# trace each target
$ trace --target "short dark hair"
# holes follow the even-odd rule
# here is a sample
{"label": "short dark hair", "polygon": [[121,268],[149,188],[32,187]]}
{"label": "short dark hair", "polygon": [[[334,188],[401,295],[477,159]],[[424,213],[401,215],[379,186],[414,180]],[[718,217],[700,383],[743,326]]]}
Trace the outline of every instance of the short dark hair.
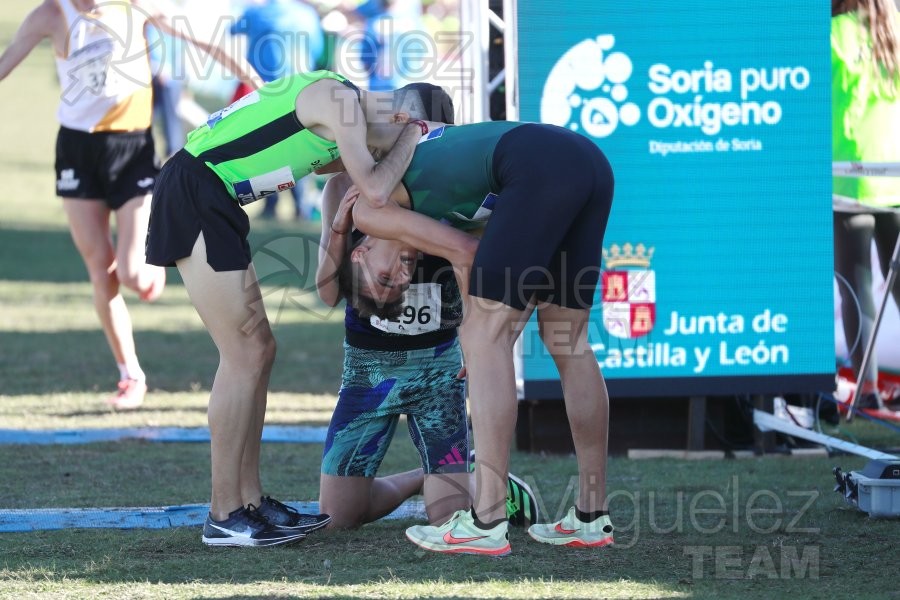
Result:
{"label": "short dark hair", "polygon": [[362,279],[359,266],[351,261],[351,252],[362,243],[364,236],[360,236],[360,238],[349,245],[337,274],[338,291],[345,300],[358,314],[361,319],[368,319],[373,315],[385,320],[397,320],[402,313],[404,300],[402,295],[398,300],[387,302],[380,302],[369,296]]}
{"label": "short dark hair", "polygon": [[[395,94],[400,107],[411,106],[420,107],[426,120],[451,124],[455,122],[455,112],[452,98],[442,87],[428,83],[421,82],[408,84],[396,90]],[[413,92],[417,97],[418,102],[411,102],[407,95]],[[412,115],[416,118],[422,118],[418,115]]]}

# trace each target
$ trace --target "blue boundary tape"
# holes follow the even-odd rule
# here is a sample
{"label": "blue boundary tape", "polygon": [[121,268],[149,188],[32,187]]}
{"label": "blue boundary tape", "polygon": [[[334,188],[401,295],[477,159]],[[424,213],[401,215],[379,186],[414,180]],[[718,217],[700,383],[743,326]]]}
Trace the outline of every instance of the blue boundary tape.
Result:
{"label": "blue boundary tape", "polygon": [[[0,533],[71,529],[160,529],[202,525],[208,513],[209,504],[193,504],[177,506],[154,507],[86,508],[0,509]],[[426,518],[424,504],[420,501],[407,501],[383,519]],[[287,504],[304,513],[319,514],[318,502],[288,502]]]}
{"label": "blue boundary tape", "polygon": [[[208,513],[209,504],[191,504],[174,506],[153,507],[64,508],[18,509],[0,510],[0,532],[17,532],[87,528],[136,529],[157,529],[202,525]],[[64,445],[117,441],[131,439],[158,442],[209,442],[209,428],[145,427],[135,428],[61,430],[26,430],[0,429],[0,445],[49,445],[53,444]],[[265,426],[261,437],[264,442],[307,443],[324,443],[328,427],[296,426]],[[424,518],[426,513],[422,502],[408,500],[384,519]],[[319,514],[318,502],[288,502],[289,505],[304,513]]]}
{"label": "blue boundary tape", "polygon": [[[158,442],[209,442],[210,438],[208,427],[189,428],[169,427],[142,427],[134,428],[82,429],[68,430],[36,430],[0,429],[0,445],[25,445],[80,444],[126,440],[131,439]],[[264,427],[262,437],[263,442],[306,443],[324,443],[327,431],[325,426],[273,426]]]}

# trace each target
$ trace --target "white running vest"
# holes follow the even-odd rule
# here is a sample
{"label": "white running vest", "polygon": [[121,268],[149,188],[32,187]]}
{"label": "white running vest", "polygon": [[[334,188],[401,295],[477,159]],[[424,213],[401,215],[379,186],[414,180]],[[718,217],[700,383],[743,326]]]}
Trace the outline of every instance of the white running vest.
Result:
{"label": "white running vest", "polygon": [[151,74],[145,33],[146,15],[127,0],[99,1],[94,12],[84,13],[75,8],[70,0],[56,0],[65,16],[67,27],[67,45],[65,56],[56,56],[56,62],[61,91],[61,99],[57,113],[60,124],[67,128],[89,132],[113,131],[122,132],[144,130],[150,127],[152,114]]}

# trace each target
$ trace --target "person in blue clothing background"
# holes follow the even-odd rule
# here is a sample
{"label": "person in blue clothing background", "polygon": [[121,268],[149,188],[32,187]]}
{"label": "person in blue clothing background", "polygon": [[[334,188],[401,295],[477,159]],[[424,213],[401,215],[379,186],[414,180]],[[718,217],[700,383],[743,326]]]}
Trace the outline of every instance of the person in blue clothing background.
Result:
{"label": "person in blue clothing background", "polygon": [[364,36],[360,51],[360,58],[368,71],[369,79],[369,91],[386,91],[399,88],[418,79],[411,71],[413,66],[406,53],[400,51],[402,37],[410,32],[423,30],[421,19],[422,9],[420,0],[366,0],[353,11],[365,21]]}
{"label": "person in blue clothing background", "polygon": [[176,61],[184,59],[180,41],[172,36],[161,33],[156,27],[148,26],[146,30],[146,36],[152,76],[154,122],[159,123],[163,139],[162,158],[166,159],[182,148],[185,142],[185,132],[178,111],[178,106],[183,90],[183,81],[178,75],[184,73],[184,69],[176,67]]}
{"label": "person in blue clothing background", "polygon": [[[325,43],[319,14],[314,7],[300,0],[262,0],[247,8],[230,29],[231,35],[244,35],[248,38],[247,59],[266,83],[298,72],[308,72],[316,69],[324,50]],[[294,216],[298,219],[311,218],[313,209],[303,203],[303,183],[301,179],[291,190],[294,204]],[[273,194],[265,199],[265,205],[261,214],[262,218],[275,218],[279,194]],[[239,87],[232,100],[236,100],[251,90]]]}

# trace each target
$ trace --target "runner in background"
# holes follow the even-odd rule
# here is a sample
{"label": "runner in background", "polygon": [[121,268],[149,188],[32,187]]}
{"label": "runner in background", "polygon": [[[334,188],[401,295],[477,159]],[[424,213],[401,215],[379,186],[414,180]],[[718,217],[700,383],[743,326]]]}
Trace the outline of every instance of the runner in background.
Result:
{"label": "runner in background", "polygon": [[[93,289],[94,306],[119,371],[118,393],[108,401],[116,409],[135,409],[143,403],[147,388],[146,377],[138,359],[129,312],[119,287],[133,289],[143,301],[154,301],[162,294],[165,284],[165,269],[144,264],[144,249],[152,192],[158,171],[151,131],[152,98],[151,73],[144,28],[150,23],[164,34],[180,37],[202,49],[253,86],[260,82],[253,71],[218,48],[172,29],[168,16],[152,0],[122,0],[114,2],[91,0],[44,0],[26,17],[0,58],[0,81],[6,78],[42,40],[49,39],[54,49],[62,93],[57,114],[60,124],[56,147],[56,189],[63,202],[72,238],[85,264]],[[115,214],[115,242],[111,227],[111,215]]]}
{"label": "runner in background", "polygon": [[[892,0],[833,0],[831,27],[833,161],[900,162],[900,17]],[[841,313],[846,341],[857,382],[857,408],[879,408],[878,359],[873,353],[866,373],[859,373],[867,345],[873,333],[876,308],[873,293],[871,248],[874,242],[882,275],[886,277],[900,232],[900,177],[834,177],[833,194],[854,201],[835,203],[834,210],[835,271],[844,281],[839,287],[841,298]],[[900,278],[896,278],[891,295],[900,307]],[[881,400],[890,401],[895,399],[886,394]]]}

